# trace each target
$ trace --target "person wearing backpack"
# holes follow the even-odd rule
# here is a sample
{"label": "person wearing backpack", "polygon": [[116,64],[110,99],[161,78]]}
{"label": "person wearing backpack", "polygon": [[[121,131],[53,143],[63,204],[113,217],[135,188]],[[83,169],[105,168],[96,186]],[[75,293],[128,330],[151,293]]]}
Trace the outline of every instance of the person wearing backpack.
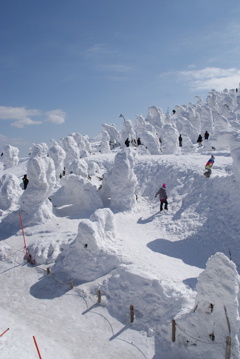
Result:
{"label": "person wearing backpack", "polygon": [[160,213],[163,209],[163,205],[164,205],[164,209],[167,210],[168,210],[168,203],[167,199],[168,197],[166,191],[166,184],[163,184],[162,186],[155,195],[155,199],[159,194],[160,206]]}
{"label": "person wearing backpack", "polygon": [[206,172],[204,173],[205,177],[209,178],[211,175],[212,169],[215,159],[215,158],[212,154],[211,157],[206,164],[205,167]]}

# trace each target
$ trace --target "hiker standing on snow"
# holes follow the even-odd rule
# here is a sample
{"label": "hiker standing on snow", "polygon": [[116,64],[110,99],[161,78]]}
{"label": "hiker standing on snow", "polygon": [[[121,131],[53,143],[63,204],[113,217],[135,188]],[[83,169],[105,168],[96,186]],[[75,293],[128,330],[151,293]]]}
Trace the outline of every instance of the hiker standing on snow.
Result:
{"label": "hiker standing on snow", "polygon": [[182,138],[181,133],[178,138],[179,142],[179,147],[182,147]]}
{"label": "hiker standing on snow", "polygon": [[199,148],[202,144],[202,137],[200,133],[197,140],[197,142],[199,146]]}
{"label": "hiker standing on snow", "polygon": [[208,140],[209,136],[209,134],[207,130],[204,135],[205,140]]}
{"label": "hiker standing on snow", "polygon": [[166,210],[168,210],[168,205],[166,189],[166,184],[163,184],[162,186],[156,194],[155,193],[155,197],[156,199],[157,195],[159,195],[160,205],[160,211],[164,210],[163,209],[163,204],[165,205],[164,208]]}
{"label": "hiker standing on snow", "polygon": [[22,179],[24,188],[24,190],[27,188],[29,181],[27,177],[27,175],[26,173]]}

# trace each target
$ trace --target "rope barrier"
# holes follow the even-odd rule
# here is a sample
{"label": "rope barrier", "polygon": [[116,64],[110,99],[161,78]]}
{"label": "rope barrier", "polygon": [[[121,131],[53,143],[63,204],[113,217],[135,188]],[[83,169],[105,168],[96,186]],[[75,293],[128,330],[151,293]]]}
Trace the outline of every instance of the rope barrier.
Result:
{"label": "rope barrier", "polygon": [[206,342],[201,340],[194,337],[189,334],[176,323],[176,326],[183,332],[192,339],[194,339],[196,341],[200,342],[204,344],[219,345],[225,344],[226,342],[227,341],[217,343],[215,342]]}
{"label": "rope barrier", "polygon": [[[109,325],[111,332],[112,335],[114,335],[113,327],[111,323],[108,319],[107,317],[102,314],[95,311],[91,311],[91,313],[96,315],[100,316],[105,319],[105,320]],[[79,293],[78,289],[73,286],[74,287],[70,290],[73,291],[78,294],[78,296],[82,298],[85,303],[87,309],[89,309],[90,308],[86,299]],[[52,272],[50,272],[49,277],[50,277],[57,283],[61,285],[66,287],[69,286],[69,283],[65,283],[61,282],[55,278]],[[140,348],[138,348],[132,341],[131,343],[119,338],[116,339],[121,340],[134,347],[142,354],[145,359],[147,358]],[[39,269],[44,271],[48,271],[47,270],[36,265],[34,265],[33,268]],[[24,253],[25,248],[18,250],[12,246],[8,244],[11,248],[15,249],[15,251],[14,253],[22,250]],[[36,349],[38,350],[36,339],[34,340],[34,336],[33,338],[34,342],[35,342]],[[3,332],[0,336],[0,337],[6,333],[9,329],[9,328]],[[15,258],[11,252],[8,256],[13,256],[14,260]],[[41,355],[39,350],[38,354],[40,359],[41,359]],[[20,264],[20,265],[24,264],[24,261]],[[100,305],[98,304],[96,303],[96,305]],[[14,269],[14,266],[13,268],[10,269]]]}

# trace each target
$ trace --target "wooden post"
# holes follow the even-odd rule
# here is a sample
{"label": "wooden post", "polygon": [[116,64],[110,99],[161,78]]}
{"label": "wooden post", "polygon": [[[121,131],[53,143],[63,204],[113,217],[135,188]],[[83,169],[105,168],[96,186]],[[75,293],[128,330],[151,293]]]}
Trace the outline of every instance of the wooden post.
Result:
{"label": "wooden post", "polygon": [[175,342],[176,336],[176,323],[174,319],[172,321],[172,342]]}
{"label": "wooden post", "polygon": [[101,301],[101,291],[98,289],[97,293],[98,297],[98,302],[100,305]]}
{"label": "wooden post", "polygon": [[230,359],[231,357],[231,338],[232,337],[228,336],[226,338],[226,359]]}
{"label": "wooden post", "polygon": [[20,222],[21,228],[22,230],[22,234],[24,242],[24,248],[26,255],[26,259],[28,263],[29,261],[29,257],[27,248],[26,244],[26,240],[24,230],[22,219],[21,212],[19,212]]}
{"label": "wooden post", "polygon": [[70,288],[71,289],[73,289],[73,280],[71,278],[69,282]]}
{"label": "wooden post", "polygon": [[132,305],[130,305],[130,322],[132,323],[134,320],[134,306]]}

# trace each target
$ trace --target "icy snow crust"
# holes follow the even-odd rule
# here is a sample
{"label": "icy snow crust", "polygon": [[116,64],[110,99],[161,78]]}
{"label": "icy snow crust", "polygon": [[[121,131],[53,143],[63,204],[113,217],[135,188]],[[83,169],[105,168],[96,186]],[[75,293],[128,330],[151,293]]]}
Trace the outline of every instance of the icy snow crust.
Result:
{"label": "icy snow crust", "polygon": [[[138,114],[135,125],[129,120],[123,122],[122,132],[118,132],[113,125],[103,125],[100,141],[89,141],[87,137],[74,132],[58,142],[52,139],[50,147],[43,143],[33,146],[30,158],[16,160],[17,150],[8,148],[0,165],[0,248],[1,314],[0,335],[9,328],[0,338],[1,359],[38,357],[31,336],[36,336],[43,358],[106,358],[217,359],[225,357],[227,336],[231,338],[231,358],[239,358],[239,259],[240,253],[239,234],[240,230],[239,213],[240,196],[239,187],[240,160],[239,125],[240,102],[238,94],[231,90],[223,93],[210,92],[206,104],[198,97],[198,105],[176,106],[176,113],[164,115],[159,107],[150,107],[146,120]],[[159,214],[159,200],[154,196],[163,183],[167,183],[169,211]],[[205,163],[213,152],[216,157],[211,178],[203,177]],[[134,135],[141,136],[142,146],[125,148],[124,141],[126,136],[130,139]],[[212,135],[200,148],[196,142],[197,135],[207,129]],[[23,192],[21,181],[26,172],[29,178],[28,188]],[[172,319],[176,322],[175,342],[172,341]],[[178,133],[183,135],[183,149],[178,147]],[[134,321],[130,322],[130,305],[134,306]],[[24,238],[27,245],[27,262]],[[9,165],[11,157],[15,162]]]}

